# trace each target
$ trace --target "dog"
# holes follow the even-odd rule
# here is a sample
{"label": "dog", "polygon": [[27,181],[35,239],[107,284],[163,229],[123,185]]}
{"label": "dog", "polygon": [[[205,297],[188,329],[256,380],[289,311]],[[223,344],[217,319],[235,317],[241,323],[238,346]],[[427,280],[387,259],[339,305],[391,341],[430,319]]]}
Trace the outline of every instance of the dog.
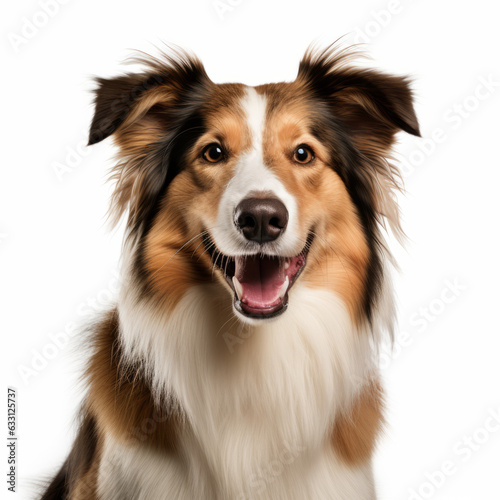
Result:
{"label": "dog", "polygon": [[43,500],[268,499],[316,499],[371,500],[376,498],[371,458],[384,423],[383,393],[377,367],[377,348],[394,323],[394,303],[389,274],[392,261],[383,236],[387,226],[396,235],[402,234],[394,194],[401,182],[390,155],[398,131],[420,136],[409,79],[357,65],[358,52],[333,45],[323,50],[309,49],[301,60],[295,81],[255,86],[212,83],[199,59],[179,49],[156,57],[139,57],[144,71],[96,81],[95,110],[89,137],[90,146],[112,136],[118,151],[111,211],[116,220],[127,217],[123,254],[122,284],[116,306],[98,319],[90,330],[91,353],[86,375],[87,387],[78,434],[69,456],[42,496]]}

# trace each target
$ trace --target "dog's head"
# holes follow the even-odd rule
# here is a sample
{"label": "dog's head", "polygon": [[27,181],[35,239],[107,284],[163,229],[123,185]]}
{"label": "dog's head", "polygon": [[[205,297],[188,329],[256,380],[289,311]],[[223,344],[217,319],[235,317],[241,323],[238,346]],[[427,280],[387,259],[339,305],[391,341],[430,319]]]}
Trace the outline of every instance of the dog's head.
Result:
{"label": "dog's head", "polygon": [[117,216],[128,210],[128,236],[133,252],[134,279],[142,294],[164,299],[165,307],[173,306],[190,286],[216,281],[228,289],[236,315],[247,322],[258,322],[283,314],[296,283],[331,289],[342,298],[354,319],[370,319],[380,284],[382,270],[379,227],[385,217],[397,228],[397,210],[392,195],[397,176],[387,159],[395,135],[400,129],[417,136],[419,132],[407,79],[351,66],[351,54],[330,49],[320,53],[309,52],[302,58],[296,81],[250,87],[240,84],[213,84],[198,60],[185,54],[143,61],[148,66],[144,73],[98,80],[95,114],[90,133],[90,145],[113,135],[119,148],[120,161],[115,170],[116,186],[113,209]]}

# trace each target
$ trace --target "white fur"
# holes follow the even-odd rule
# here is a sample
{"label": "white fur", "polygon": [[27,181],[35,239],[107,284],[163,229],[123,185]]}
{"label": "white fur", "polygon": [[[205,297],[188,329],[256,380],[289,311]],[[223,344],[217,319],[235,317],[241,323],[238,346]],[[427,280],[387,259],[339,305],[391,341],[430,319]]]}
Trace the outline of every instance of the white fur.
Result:
{"label": "white fur", "polygon": [[[303,248],[306,242],[299,237],[298,228],[297,203],[294,197],[288,192],[283,184],[264,162],[263,155],[263,137],[265,126],[266,106],[267,102],[265,96],[258,94],[254,88],[248,87],[242,105],[245,112],[247,124],[251,134],[252,145],[250,151],[241,156],[235,168],[234,174],[219,202],[218,214],[215,226],[212,230],[212,235],[220,251],[227,255],[235,256],[263,251],[270,254],[292,257],[298,254]],[[257,244],[249,243],[237,230],[234,224],[234,215],[237,205],[244,199],[258,192],[268,192],[282,201],[288,210],[289,218],[286,230],[278,240],[266,244],[264,248],[259,248]]]}
{"label": "white fur", "polygon": [[192,456],[189,465],[177,458],[135,446],[125,446],[109,437],[106,441],[101,461],[103,465],[99,475],[98,495],[104,500],[163,500],[167,499],[184,500],[200,499],[205,500],[365,500],[376,500],[372,474],[369,463],[359,468],[350,468],[337,458],[331,449],[326,449],[314,456],[299,456],[297,450],[284,448],[274,459],[254,470],[250,474],[240,486],[235,485],[234,492],[228,493],[220,490],[215,479],[210,477],[205,463]]}
{"label": "white fur", "polygon": [[[255,326],[245,325],[235,319],[228,292],[218,285],[205,285],[190,289],[171,314],[139,299],[130,286],[124,290],[119,301],[120,333],[125,355],[132,360],[141,360],[152,379],[156,397],[160,402],[167,395],[173,396],[183,409],[184,430],[180,436],[180,458],[175,458],[141,449],[140,443],[123,446],[107,440],[100,481],[102,499],[127,498],[113,493],[123,482],[127,492],[137,491],[135,498],[160,499],[172,490],[172,498],[244,499],[251,498],[286,499],[375,499],[369,463],[363,468],[349,467],[339,461],[328,443],[332,422],[339,411],[347,407],[372,373],[373,368],[369,334],[355,330],[343,303],[329,291],[308,289],[298,283],[291,292],[289,310],[275,321]],[[116,469],[112,474],[106,473],[104,466],[111,461]]]}

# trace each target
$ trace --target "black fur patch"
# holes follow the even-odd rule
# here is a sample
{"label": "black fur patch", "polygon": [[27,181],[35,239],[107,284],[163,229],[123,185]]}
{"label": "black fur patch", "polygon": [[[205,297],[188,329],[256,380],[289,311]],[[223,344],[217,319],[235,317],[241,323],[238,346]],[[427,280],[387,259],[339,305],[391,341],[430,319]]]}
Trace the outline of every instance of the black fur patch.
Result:
{"label": "black fur patch", "polygon": [[[42,496],[40,500],[65,500],[70,498],[73,490],[77,482],[90,468],[96,452],[97,440],[96,424],[93,418],[85,414],[82,418],[79,430],[71,451],[65,462]],[[95,485],[88,485],[92,489]]]}

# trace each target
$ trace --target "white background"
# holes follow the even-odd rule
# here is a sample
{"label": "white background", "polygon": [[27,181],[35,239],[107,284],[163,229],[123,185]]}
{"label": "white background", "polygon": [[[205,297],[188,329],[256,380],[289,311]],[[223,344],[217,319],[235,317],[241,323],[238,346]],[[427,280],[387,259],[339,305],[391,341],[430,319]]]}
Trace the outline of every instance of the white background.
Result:
{"label": "white background", "polygon": [[[19,498],[34,498],[33,486],[42,475],[53,473],[68,452],[73,435],[73,421],[82,392],[78,380],[82,357],[69,345],[54,349],[54,334],[64,343],[66,324],[84,322],[92,309],[104,306],[117,284],[113,273],[119,260],[122,227],[110,234],[104,220],[110,189],[104,178],[114,153],[109,143],[83,149],[91,116],[91,76],[112,76],[123,70],[121,63],[135,48],[154,53],[163,40],[192,50],[201,58],[214,82],[237,81],[252,84],[294,79],[301,54],[313,40],[325,45],[346,34],[345,42],[364,42],[377,68],[414,77],[423,140],[401,135],[399,149],[407,192],[400,200],[409,241],[405,249],[390,243],[402,269],[395,281],[400,313],[393,359],[383,356],[383,374],[387,389],[388,429],[376,456],[376,476],[380,499],[498,500],[500,496],[500,422],[494,425],[487,417],[495,411],[500,421],[499,237],[499,137],[500,87],[498,9],[493,1],[458,2],[450,0],[307,1],[221,0],[219,13],[212,0],[184,1],[68,0],[44,16],[40,0],[8,1],[2,16],[1,140],[0,223],[1,304],[3,385],[18,388]],[[2,445],[1,470],[6,472],[7,450]],[[2,478],[1,498],[11,497]],[[2,435],[6,435],[5,412],[2,408]],[[449,475],[434,474],[444,465]],[[67,171],[56,175],[64,164]]]}

